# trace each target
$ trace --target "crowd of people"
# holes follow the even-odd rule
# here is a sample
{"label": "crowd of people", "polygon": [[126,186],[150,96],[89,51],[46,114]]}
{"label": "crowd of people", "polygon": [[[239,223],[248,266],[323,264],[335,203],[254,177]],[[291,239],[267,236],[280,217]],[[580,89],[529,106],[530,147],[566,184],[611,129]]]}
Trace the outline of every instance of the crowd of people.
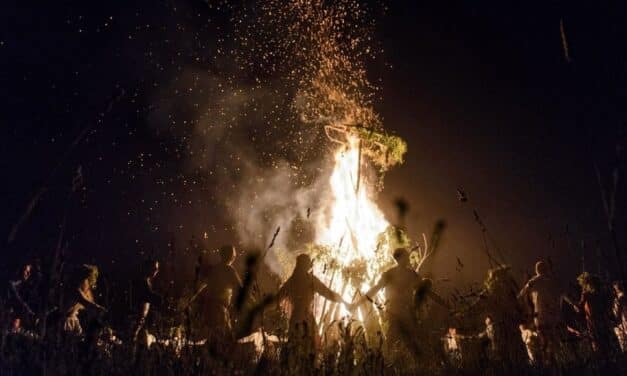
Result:
{"label": "crowd of people", "polygon": [[[243,280],[233,265],[237,254],[233,245],[219,248],[219,263],[202,263],[198,270],[198,282],[181,306],[183,311],[193,310],[196,314],[185,316],[194,330],[180,328],[172,333],[159,333],[152,321],[163,305],[164,298],[154,286],[160,271],[160,261],[151,259],[142,264],[139,280],[132,286],[133,299],[128,311],[127,327],[112,329],[103,322],[108,308],[97,302],[95,290],[99,276],[98,268],[92,265],[81,265],[69,277],[58,280],[59,305],[50,304],[50,298],[36,286],[44,278],[34,264],[26,263],[9,283],[5,304],[8,308],[4,336],[28,337],[35,341],[52,341],[77,344],[91,348],[103,346],[103,337],[109,346],[130,345],[131,352],[148,351],[154,343],[181,347],[207,348],[212,355],[229,358],[241,344],[253,341],[258,352],[263,352],[273,341],[287,344],[279,358],[308,353],[306,364],[314,368],[323,343],[319,324],[315,317],[315,296],[346,306],[347,322],[357,322],[349,317],[358,310],[376,312],[383,323],[380,335],[385,362],[408,365],[417,362],[425,354],[441,353],[443,365],[462,367],[472,360],[479,367],[506,361],[510,364],[549,367],[565,361],[583,348],[593,358],[606,360],[622,356],[627,350],[627,298],[621,281],[608,284],[592,273],[583,273],[579,276],[580,298],[573,302],[560,288],[548,263],[537,261],[534,274],[519,290],[506,265],[490,269],[482,291],[454,306],[435,292],[430,279],[421,277],[410,263],[410,251],[400,247],[392,253],[396,265],[384,272],[369,290],[356,295],[352,301],[333,291],[314,274],[312,258],[305,254],[297,256],[293,272],[274,293],[248,311],[244,309],[243,296],[254,289],[254,272],[248,269]],[[247,326],[241,323],[255,321],[249,314],[288,305],[286,332],[270,334],[270,326],[262,320]],[[435,303],[447,311],[448,330],[435,335],[424,327],[430,319],[417,313],[426,300]],[[382,290],[385,298],[380,300]]]}
{"label": "crowd of people", "polygon": [[535,275],[528,280],[520,291],[514,291],[515,283],[508,283],[508,267],[499,267],[491,270],[486,281],[487,287],[480,295],[478,303],[484,302],[485,322],[484,330],[475,335],[461,335],[456,328],[450,328],[446,340],[446,345],[457,362],[461,359],[460,349],[465,340],[484,339],[488,350],[487,359],[510,362],[514,359],[522,359],[530,365],[552,367],[572,361],[583,353],[590,354],[592,359],[603,361],[614,359],[627,351],[625,336],[627,328],[627,302],[621,281],[613,281],[610,288],[598,276],[585,272],[578,277],[580,297],[575,303],[563,292],[546,262],[538,261],[535,266]]}

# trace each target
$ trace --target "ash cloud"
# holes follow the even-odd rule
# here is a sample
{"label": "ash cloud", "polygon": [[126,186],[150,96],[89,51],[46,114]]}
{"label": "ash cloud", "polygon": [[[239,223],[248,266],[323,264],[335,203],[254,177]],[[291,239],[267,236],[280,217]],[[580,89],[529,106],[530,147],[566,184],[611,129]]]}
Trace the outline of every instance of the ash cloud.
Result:
{"label": "ash cloud", "polygon": [[286,268],[295,253],[302,250],[305,244],[314,240],[314,225],[320,217],[326,214],[318,209],[327,207],[326,203],[331,199],[328,187],[328,174],[323,173],[308,186],[294,186],[300,178],[298,168],[282,160],[269,170],[259,169],[254,166],[245,174],[246,178],[241,182],[236,199],[230,203],[229,208],[237,225],[238,234],[244,246],[263,250],[268,247],[277,228],[281,228],[272,248],[264,259],[274,272],[285,277],[288,272]]}

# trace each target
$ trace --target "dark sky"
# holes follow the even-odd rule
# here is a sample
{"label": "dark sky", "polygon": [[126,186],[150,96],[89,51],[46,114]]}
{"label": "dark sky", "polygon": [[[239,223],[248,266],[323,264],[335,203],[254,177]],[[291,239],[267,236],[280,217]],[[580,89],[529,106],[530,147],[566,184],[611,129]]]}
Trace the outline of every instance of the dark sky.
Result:
{"label": "dark sky", "polygon": [[[368,68],[374,78],[381,78],[382,100],[377,105],[387,129],[403,137],[410,144],[405,165],[388,173],[379,201],[391,221],[395,218],[393,200],[401,196],[411,204],[407,225],[411,233],[429,232],[437,218],[448,221],[444,241],[431,271],[436,276],[466,281],[479,278],[487,267],[480,232],[471,212],[476,208],[496,242],[517,272],[530,269],[536,258],[550,256],[560,274],[572,278],[581,268],[581,240],[585,240],[588,266],[596,271],[600,253],[603,267],[614,265],[594,165],[607,177],[614,164],[617,145],[625,146],[627,67],[625,6],[567,1],[509,2],[479,1],[387,2],[387,12],[377,2],[377,38],[385,53]],[[111,271],[131,265],[139,252],[161,252],[173,232],[182,245],[192,235],[208,231],[214,246],[233,239],[234,232],[213,189],[214,180],[186,174],[180,145],[149,125],[151,113],[159,108],[154,93],[180,75],[179,67],[202,67],[220,35],[215,30],[228,28],[228,19],[202,1],[48,2],[41,4],[5,1],[0,12],[0,93],[2,100],[0,144],[2,177],[0,233],[9,267],[35,254],[45,254],[54,248],[64,208],[69,208],[67,230],[71,256],[80,261],[96,261]],[[11,245],[5,240],[32,197],[43,186],[48,188]],[[616,207],[619,238],[625,245],[625,184],[619,184]],[[72,174],[78,165],[82,165],[86,190],[66,203]],[[566,61],[560,35],[560,19],[564,25],[571,61]],[[88,136],[64,157],[79,133],[90,125]],[[122,87],[125,95],[106,112],[107,103]],[[470,199],[464,205],[456,199],[459,186],[466,191]],[[467,266],[459,273],[453,267],[456,256]]]}
{"label": "dark sky", "polygon": [[[570,248],[566,234],[567,225],[578,250],[580,240],[586,240],[590,259],[596,256],[597,241],[605,242],[604,219],[594,167],[596,162],[602,171],[610,166],[617,143],[625,141],[625,47],[624,8],[589,5],[585,7],[568,2],[527,2],[515,5],[504,2],[476,1],[453,5],[447,2],[429,3],[412,7],[393,6],[381,29],[387,56],[395,68],[385,75],[384,114],[388,125],[410,140],[409,163],[388,175],[388,194],[411,197],[417,222],[422,229],[439,216],[446,218],[450,224],[447,246],[462,259],[484,262],[486,257],[471,258],[481,247],[480,233],[473,221],[472,208],[476,208],[510,261],[522,269],[529,268],[535,258],[544,255],[565,264],[561,271],[568,275],[580,267],[581,253]],[[564,23],[572,60],[570,64],[565,61],[560,34],[560,18]],[[459,185],[467,191],[471,201],[464,205],[456,202],[454,191]],[[618,227],[624,226],[624,188],[619,188]]]}

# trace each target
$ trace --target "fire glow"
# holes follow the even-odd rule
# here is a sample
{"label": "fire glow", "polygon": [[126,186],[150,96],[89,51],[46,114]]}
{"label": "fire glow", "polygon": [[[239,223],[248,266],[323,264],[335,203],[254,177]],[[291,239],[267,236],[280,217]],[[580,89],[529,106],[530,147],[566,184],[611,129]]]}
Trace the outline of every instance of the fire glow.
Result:
{"label": "fire glow", "polygon": [[[347,302],[351,302],[358,294],[363,293],[372,286],[390,259],[387,242],[380,242],[380,234],[384,233],[390,224],[370,196],[373,190],[362,172],[362,158],[359,139],[354,136],[347,136],[347,143],[336,151],[334,157],[334,166],[329,182],[333,198],[329,208],[330,214],[324,224],[319,224],[315,243],[326,247],[330,251],[331,267],[326,263],[317,263],[313,272],[333,290],[339,293]],[[317,302],[317,315],[321,325],[348,314],[343,306]],[[359,319],[363,321],[363,315],[360,310],[357,314]]]}

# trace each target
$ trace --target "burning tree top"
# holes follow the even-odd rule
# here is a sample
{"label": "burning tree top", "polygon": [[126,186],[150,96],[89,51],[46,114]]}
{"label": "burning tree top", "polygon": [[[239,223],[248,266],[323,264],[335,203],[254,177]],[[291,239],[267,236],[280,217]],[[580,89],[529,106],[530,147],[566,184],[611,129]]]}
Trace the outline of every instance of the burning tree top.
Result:
{"label": "burning tree top", "polygon": [[385,133],[385,132],[356,125],[326,125],[325,132],[328,138],[332,141],[343,145],[349,148],[352,139],[358,140],[358,144],[359,152],[364,154],[383,172],[395,165],[402,164],[404,155],[407,150],[407,143],[399,137]]}

